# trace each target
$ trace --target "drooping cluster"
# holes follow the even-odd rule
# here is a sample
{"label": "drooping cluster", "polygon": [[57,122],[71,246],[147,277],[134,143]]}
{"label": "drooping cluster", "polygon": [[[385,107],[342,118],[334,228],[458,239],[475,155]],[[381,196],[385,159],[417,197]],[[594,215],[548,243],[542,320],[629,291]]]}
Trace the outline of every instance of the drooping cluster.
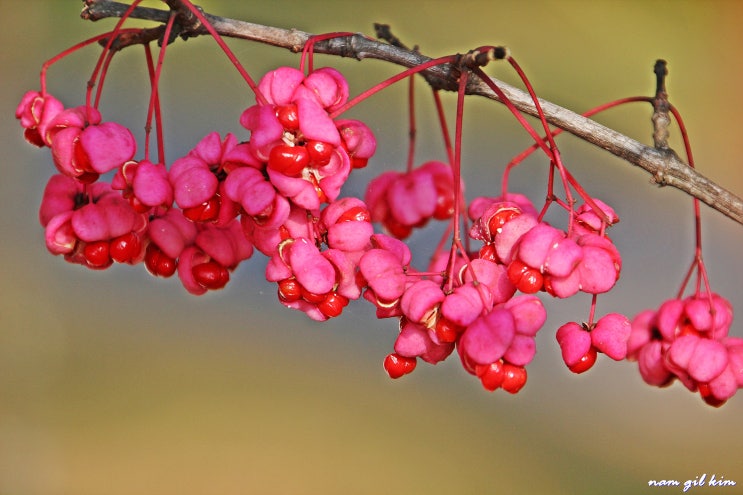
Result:
{"label": "drooping cluster", "polygon": [[592,294],[604,293],[610,290],[619,278],[621,267],[621,256],[611,240],[603,233],[606,226],[616,223],[618,219],[613,210],[602,202],[594,199],[608,219],[608,223],[589,207],[584,205],[576,211],[576,217],[570,232],[565,232],[539,220],[534,208],[523,196],[513,195],[509,198],[497,199],[477,198],[470,206],[469,213],[474,225],[470,233],[471,237],[484,242],[479,254],[481,258],[506,266],[509,280],[522,292],[531,294],[543,291],[560,298],[570,297],[580,291]]}
{"label": "drooping cluster", "polygon": [[665,387],[678,380],[692,392],[698,392],[705,402],[716,407],[721,406],[743,386],[743,339],[727,335],[733,319],[733,310],[729,302],[719,295],[701,292],[683,299],[671,299],[666,301],[656,310],[645,310],[637,314],[632,321],[628,349],[628,359],[637,362],[642,379],[650,385]]}
{"label": "drooping cluster", "polygon": [[[331,114],[348,100],[348,84],[337,70],[323,67],[308,74],[285,66],[265,74],[258,85],[264,101],[245,109],[239,120],[250,136],[242,142],[233,134],[208,133],[190,152],[168,165],[136,159],[131,133],[117,124],[100,133],[100,115],[91,108],[92,121],[85,120],[86,108],[67,113],[55,99],[35,93],[23,99],[17,113],[31,143],[54,147],[57,128],[75,128],[70,161],[50,183],[42,205],[42,219],[51,251],[93,268],[105,268],[113,262],[143,263],[153,275],[167,277],[177,273],[186,290],[197,295],[224,287],[240,262],[250,257],[254,247],[267,256],[266,279],[277,284],[278,302],[320,321],[340,315],[348,302],[362,297],[376,306],[378,318],[395,317],[399,322],[399,333],[384,365],[391,377],[399,377],[413,370],[418,359],[435,365],[456,351],[465,370],[478,378],[486,389],[519,392],[526,380],[526,368],[536,353],[535,336],[546,320],[546,311],[535,293],[542,291],[565,298],[581,290],[593,294],[609,290],[619,276],[620,256],[604,232],[608,222],[588,206],[577,210],[570,234],[539,221],[536,210],[524,196],[512,194],[502,198],[477,198],[470,204],[471,238],[483,242],[478,254],[443,248],[436,252],[425,274],[411,267],[412,255],[402,239],[432,219],[455,221],[455,202],[464,190],[455,186],[451,166],[434,160],[405,173],[388,171],[370,182],[365,200],[339,195],[352,169],[365,166],[377,147],[374,135],[361,121],[332,119]],[[79,142],[94,150],[99,145],[118,149],[113,160],[101,165],[98,155]],[[381,224],[389,234],[375,233],[372,221]],[[601,203],[605,215],[616,221],[613,210]],[[100,175],[114,171],[110,186]],[[94,234],[86,224],[98,226]]]}
{"label": "drooping cluster", "polygon": [[[574,374],[588,371],[601,353],[614,360],[637,360],[642,378],[651,385],[666,386],[677,379],[713,406],[720,406],[743,385],[743,339],[728,336],[733,307],[719,295],[698,292],[692,297],[667,301],[657,311],[645,310],[632,321],[617,312],[594,319],[597,296],[609,292],[619,280],[623,259],[606,231],[619,220],[612,207],[588,195],[566,171],[552,140],[541,145],[566,189],[565,200],[555,197],[551,179],[546,202],[540,212],[523,194],[505,193],[498,197],[479,197],[466,204],[460,166],[462,136],[451,150],[446,122],[440,113],[449,162],[433,160],[414,168],[411,152],[407,171],[384,171],[369,182],[363,199],[341,194],[352,171],[366,166],[378,146],[372,130],[361,121],[338,118],[349,106],[349,84],[338,70],[328,67],[308,71],[282,66],[265,74],[257,85],[246,76],[257,101],[238,117],[245,135],[208,133],[189,152],[167,164],[161,148],[158,159],[151,162],[147,144],[144,157],[136,160],[137,144],[132,131],[114,121],[104,121],[95,103],[68,108],[44,90],[25,93],[16,111],[27,142],[50,151],[57,173],[47,182],[39,212],[49,252],[92,269],[105,269],[116,263],[143,265],[155,277],[176,275],[187,292],[197,296],[226,286],[237,267],[257,250],[268,258],[264,277],[276,286],[278,302],[319,322],[339,316],[352,300],[364,299],[375,307],[377,318],[395,318],[399,324],[396,339],[382,365],[392,379],[412,373],[419,361],[436,364],[455,354],[465,371],[477,378],[485,389],[518,393],[528,380],[526,368],[536,355],[536,337],[548,318],[539,293],[561,300],[582,293],[592,298],[588,322],[569,322],[557,328],[555,336],[565,364]],[[404,239],[434,220],[448,221],[448,228],[423,272],[413,267],[413,254]],[[569,219],[564,230],[542,220],[553,200],[565,210]],[[154,76],[150,110],[161,104]],[[464,97],[468,66],[462,65],[460,98]],[[576,207],[571,188],[585,201]],[[462,123],[462,106],[458,104],[457,125]]]}
{"label": "drooping cluster", "polygon": [[[338,315],[350,298],[358,298],[360,290],[354,282],[354,266],[373,231],[365,205],[359,200],[336,200],[351,169],[365,166],[377,147],[372,132],[360,120],[332,120],[328,114],[348,99],[348,86],[342,75],[332,68],[319,69],[307,76],[295,69],[284,67],[268,73],[259,84],[267,102],[249,107],[239,119],[250,133],[250,139],[241,142],[232,134],[209,133],[191,151],[168,166],[145,159],[135,161],[136,143],[130,130],[114,122],[103,122],[97,108],[84,106],[67,109],[55,97],[31,90],[22,99],[16,111],[27,140],[38,147],[49,147],[58,173],[49,180],[39,212],[48,248],[54,254],[63,254],[68,261],[97,269],[106,268],[114,262],[134,264],[142,262],[153,275],[167,277],[177,273],[186,290],[197,295],[224,287],[240,262],[251,257],[254,245],[271,258],[267,278],[280,282],[281,303],[304,310],[317,319]],[[289,287],[296,274],[275,280],[280,259],[287,268],[293,263],[311,289],[303,291],[304,304],[299,304]],[[306,264],[321,263],[315,273],[323,282],[307,282]],[[299,255],[305,245],[317,251],[324,245],[331,248],[318,257]],[[333,206],[321,213],[321,205]]]}
{"label": "drooping cluster", "polygon": [[455,187],[451,167],[441,161],[429,161],[418,167],[405,173],[394,171],[386,171],[370,181],[367,187],[365,201],[369,206],[373,222],[380,222],[390,234],[399,239],[407,238],[414,229],[424,227],[431,219],[442,220],[450,219],[454,215]]}

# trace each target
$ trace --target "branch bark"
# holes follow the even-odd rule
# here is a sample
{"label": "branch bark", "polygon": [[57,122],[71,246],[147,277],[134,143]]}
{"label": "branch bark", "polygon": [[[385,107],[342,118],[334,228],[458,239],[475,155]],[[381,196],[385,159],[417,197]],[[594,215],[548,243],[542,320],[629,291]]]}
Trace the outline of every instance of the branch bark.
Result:
{"label": "branch bark", "polygon": [[[687,165],[671,149],[648,146],[572,111],[540,98],[540,103],[549,123],[607,151],[649,173],[654,183],[660,186],[672,186],[698,199],[743,226],[743,200]],[[375,40],[361,34],[316,42],[314,52],[360,60],[371,58],[410,68],[432,60],[422,54]],[[221,36],[254,41],[299,52],[313,34],[294,29],[285,29],[257,24],[203,13]],[[122,16],[129,5],[107,0],[84,0],[85,6],[80,16],[91,21]],[[424,77],[437,88],[457,91],[458,70],[450,65],[445,64],[433,67],[423,72]],[[528,115],[537,116],[537,111],[530,96],[525,92],[496,79],[492,79],[518,109]],[[136,7],[130,17],[163,23],[168,21],[169,12],[157,9]],[[466,93],[498,101],[498,97],[484,82],[472,76]],[[208,34],[206,28],[198,23],[187,24],[181,14],[179,34],[183,39]],[[179,2],[172,0],[167,3],[172,7]]]}

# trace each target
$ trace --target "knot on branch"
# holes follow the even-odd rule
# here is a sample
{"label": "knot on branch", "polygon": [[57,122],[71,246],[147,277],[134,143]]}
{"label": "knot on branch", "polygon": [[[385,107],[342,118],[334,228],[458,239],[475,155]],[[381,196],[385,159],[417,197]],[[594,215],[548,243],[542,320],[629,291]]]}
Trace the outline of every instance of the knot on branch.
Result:
{"label": "knot on branch", "polygon": [[462,67],[473,68],[483,67],[493,60],[502,60],[510,56],[508,48],[503,46],[484,46],[471,50],[463,55],[458,55],[457,65]]}
{"label": "knot on branch", "polygon": [[656,94],[653,101],[654,111],[651,119],[653,123],[654,132],[653,134],[654,146],[658,149],[669,149],[668,141],[669,135],[669,126],[671,122],[669,115],[670,105],[665,84],[665,79],[668,73],[666,60],[658,59],[654,66],[654,72],[656,76]]}
{"label": "knot on branch", "polygon": [[[118,51],[129,46],[140,44],[147,44],[156,40],[160,46],[174,42],[179,37],[184,40],[204,34],[206,30],[198,17],[179,0],[165,0],[171,12],[145,7],[137,7],[133,10],[140,17],[164,24],[156,27],[118,33],[110,45],[111,50]],[[83,0],[84,6],[80,15],[83,20],[95,21],[110,17],[123,17],[130,8],[129,5],[113,2],[97,0]],[[163,39],[166,28],[170,15],[176,16],[170,35],[167,40]],[[109,37],[99,40],[99,45],[106,46],[109,42]],[[201,7],[195,6],[200,12],[204,12]]]}

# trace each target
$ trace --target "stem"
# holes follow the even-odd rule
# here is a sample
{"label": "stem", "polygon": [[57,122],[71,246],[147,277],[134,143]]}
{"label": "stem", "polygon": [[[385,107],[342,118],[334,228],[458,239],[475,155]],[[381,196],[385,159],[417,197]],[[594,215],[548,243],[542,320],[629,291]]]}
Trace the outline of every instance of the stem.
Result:
{"label": "stem", "polygon": [[439,90],[433,89],[433,95],[438,116],[442,131],[445,149],[450,165],[453,161],[453,149],[442,102],[440,96]]}
{"label": "stem", "polygon": [[[108,56],[110,63],[111,52],[111,48],[118,35],[122,32],[121,27],[130,14],[134,11],[141,0],[134,0],[132,4],[126,9],[111,32],[111,36],[107,40],[105,46],[89,79],[86,94],[86,111],[89,119],[89,114],[91,106],[91,102],[92,90],[94,86],[105,57]],[[96,103],[96,107],[102,91],[102,85],[105,78],[105,70],[109,64],[105,64],[97,92]]]}
{"label": "stem", "polygon": [[212,25],[210,21],[188,0],[165,0],[172,9],[177,7],[179,2],[183,4],[199,21],[208,32],[214,39],[232,63],[255,94],[257,102],[263,106],[269,103],[261,93],[257,85],[247,71],[242,65],[232,51],[226,44],[216,29]]}
{"label": "stem", "polygon": [[414,163],[415,145],[417,133],[415,111],[415,81],[413,76],[409,76],[408,99],[409,121],[409,145],[407,161],[407,167],[406,171],[409,173],[413,170]]}
{"label": "stem", "polygon": [[376,93],[409,76],[423,71],[431,67],[445,63],[451,62],[454,58],[452,55],[430,60],[423,64],[408,69],[379,83],[346,102],[346,103],[329,114],[330,119],[334,119],[360,102],[366,99]]}
{"label": "stem", "polygon": [[[163,140],[162,139],[162,128],[160,116],[159,93],[159,81],[168,44],[164,42],[160,48],[158,56],[157,65],[151,73],[151,94],[148,108],[147,121],[146,127],[150,127],[153,111],[157,113],[158,145],[158,157],[161,163],[165,163]],[[175,12],[171,11],[170,17],[166,27],[163,39],[165,40],[169,39],[170,35],[176,16]],[[147,147],[149,144],[149,130],[146,137]],[[150,66],[151,64],[151,56],[150,58]]]}
{"label": "stem", "polygon": [[460,88],[457,99],[455,129],[454,155],[452,163],[453,183],[455,188],[454,211],[452,219],[453,225],[453,236],[449,259],[447,267],[447,283],[445,291],[447,294],[453,290],[454,282],[454,270],[456,263],[456,256],[457,250],[461,248],[464,253],[464,249],[461,244],[460,225],[461,204],[462,200],[461,195],[461,155],[464,105],[465,90],[469,74],[469,70],[463,69],[460,78]]}

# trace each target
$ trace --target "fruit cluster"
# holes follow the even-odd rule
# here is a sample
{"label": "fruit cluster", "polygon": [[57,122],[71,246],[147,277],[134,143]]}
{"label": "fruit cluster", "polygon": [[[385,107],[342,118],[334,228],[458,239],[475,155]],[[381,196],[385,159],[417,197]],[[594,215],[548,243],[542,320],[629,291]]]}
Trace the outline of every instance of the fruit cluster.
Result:
{"label": "fruit cluster", "polygon": [[666,301],[656,310],[643,310],[632,321],[627,358],[637,362],[641,376],[646,383],[660,387],[668,386],[677,379],[692,392],[698,391],[703,400],[712,406],[720,406],[736,393],[737,389],[743,387],[743,339],[727,335],[733,319],[733,311],[729,302],[717,294],[700,293],[683,299],[671,299]]}
{"label": "fruit cluster", "polygon": [[[615,312],[594,320],[597,296],[611,291],[620,277],[623,259],[606,231],[620,219],[610,206],[588,195],[568,174],[553,143],[538,142],[550,159],[550,174],[559,173],[567,192],[566,200],[557,200],[551,186],[541,212],[523,195],[505,191],[498,197],[478,197],[466,203],[459,165],[461,133],[454,150],[447,148],[450,161],[430,161],[404,172],[385,171],[369,182],[364,199],[340,194],[352,170],[365,167],[378,146],[372,130],[362,121],[338,118],[349,106],[349,85],[341,73],[330,66],[309,71],[283,66],[265,74],[254,88],[257,103],[242,111],[239,120],[247,136],[210,132],[185,155],[167,164],[161,152],[158,160],[150,161],[147,146],[143,158],[135,159],[137,144],[131,131],[116,122],[104,121],[94,104],[66,107],[44,89],[26,93],[15,111],[29,143],[49,149],[57,172],[46,185],[39,214],[49,252],[92,269],[105,269],[114,263],[143,264],[154,276],[167,277],[177,274],[184,288],[194,296],[225,287],[235,269],[257,250],[268,258],[264,278],[276,284],[278,301],[318,322],[339,316],[352,300],[364,299],[375,306],[377,318],[396,318],[400,329],[383,368],[395,379],[414,370],[419,359],[435,365],[456,352],[464,369],[477,378],[485,389],[518,392],[527,381],[526,367],[536,355],[535,338],[548,317],[538,292],[561,300],[584,292],[592,300],[588,322],[563,324],[555,334],[568,369],[579,374],[591,368],[600,352],[615,360],[637,360],[644,381],[662,387],[677,378],[711,405],[721,405],[743,385],[743,339],[727,337],[733,310],[722,297],[698,292],[692,297],[668,301],[657,311],[642,312],[633,321]],[[446,221],[450,226],[424,271],[415,270],[411,251],[404,239],[433,220]],[[552,203],[568,212],[564,230],[547,223],[543,216]],[[156,70],[150,106],[159,104]],[[578,206],[570,192],[571,186],[584,201]],[[462,121],[461,104],[457,114],[458,130]]]}

